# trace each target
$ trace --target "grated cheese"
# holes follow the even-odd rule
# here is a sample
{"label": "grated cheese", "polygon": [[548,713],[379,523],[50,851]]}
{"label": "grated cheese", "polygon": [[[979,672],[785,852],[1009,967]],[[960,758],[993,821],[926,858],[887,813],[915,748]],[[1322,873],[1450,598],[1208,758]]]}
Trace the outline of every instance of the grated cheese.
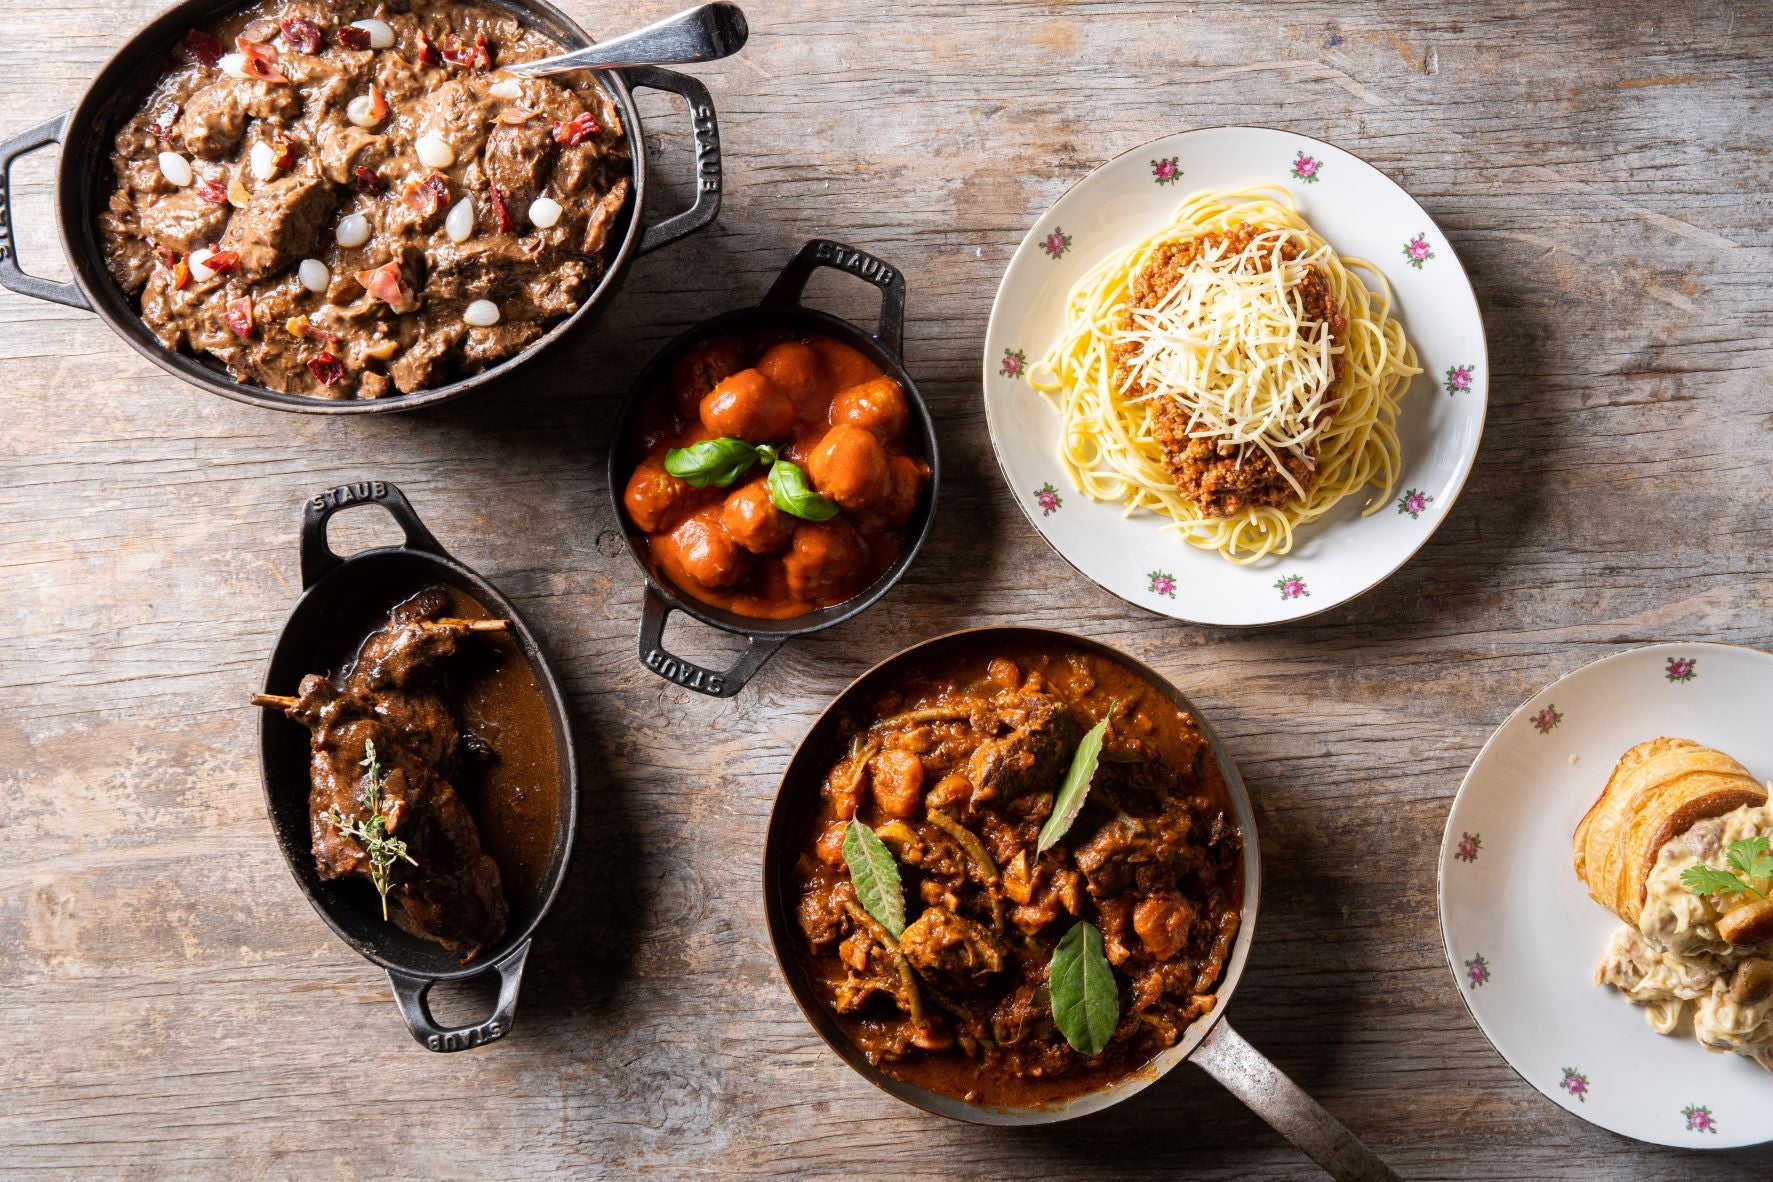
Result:
{"label": "grated cheese", "polygon": [[[1299,289],[1310,265],[1325,263],[1330,253],[1327,244],[1287,261],[1280,256],[1283,243],[1291,238],[1310,248],[1303,236],[1284,228],[1258,233],[1235,255],[1222,240],[1207,243],[1179,281],[1154,308],[1129,308],[1129,322],[1114,331],[1113,343],[1136,346],[1126,359],[1129,372],[1126,393],[1134,401],[1160,397],[1174,399],[1188,414],[1188,436],[1260,449],[1302,497],[1306,491],[1278,457],[1284,451],[1310,464],[1309,446],[1335,407],[1330,390],[1340,352],[1327,323],[1305,314]],[[1132,386],[1147,386],[1150,393],[1128,394]]]}

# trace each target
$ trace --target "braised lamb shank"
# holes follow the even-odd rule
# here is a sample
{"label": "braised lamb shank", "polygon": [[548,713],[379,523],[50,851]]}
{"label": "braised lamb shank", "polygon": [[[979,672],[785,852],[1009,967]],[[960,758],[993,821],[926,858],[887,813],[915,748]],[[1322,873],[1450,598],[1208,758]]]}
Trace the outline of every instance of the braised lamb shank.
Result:
{"label": "braised lamb shank", "polygon": [[[398,856],[382,858],[388,914],[406,932],[437,942],[468,961],[503,934],[508,916],[498,866],[482,849],[475,821],[452,785],[464,756],[477,757],[478,739],[461,733],[439,669],[456,653],[462,638],[492,622],[443,619],[450,597],[441,589],[430,589],[392,609],[387,625],[367,638],[341,684],[319,674],[306,676],[286,714],[311,729],[310,822],[316,865],[322,879],[377,875],[378,867],[359,820],[400,850]],[[382,825],[373,827],[372,799]]]}

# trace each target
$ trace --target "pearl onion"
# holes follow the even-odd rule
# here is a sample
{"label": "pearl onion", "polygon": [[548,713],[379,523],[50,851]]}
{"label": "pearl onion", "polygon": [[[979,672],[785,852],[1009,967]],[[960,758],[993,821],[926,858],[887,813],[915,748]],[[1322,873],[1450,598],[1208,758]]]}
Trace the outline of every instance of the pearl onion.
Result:
{"label": "pearl onion", "polygon": [[243,80],[249,77],[245,69],[246,56],[240,52],[223,55],[217,62],[218,69],[227,75]]}
{"label": "pearl onion", "polygon": [[520,83],[514,79],[505,79],[491,85],[488,89],[489,94],[500,99],[515,100],[522,97],[522,91]]}
{"label": "pearl onion", "polygon": [[206,265],[208,259],[217,252],[209,248],[201,248],[190,253],[187,259],[193,278],[199,281],[205,281],[213,277],[216,272]]}
{"label": "pearl onion", "polygon": [[468,324],[478,327],[488,327],[498,323],[501,316],[498,306],[490,300],[480,299],[472,302],[464,309],[463,318]]}
{"label": "pearl onion", "polygon": [[375,49],[386,49],[394,44],[394,31],[387,23],[376,19],[363,19],[353,22],[353,27],[363,29],[370,34],[370,48]]}
{"label": "pearl onion", "polygon": [[452,207],[445,219],[445,231],[452,242],[462,243],[472,236],[475,227],[476,211],[472,196],[465,196]]}
{"label": "pearl onion", "polygon": [[447,168],[455,162],[455,154],[451,146],[437,134],[428,134],[416,140],[415,149],[420,162],[430,168]]}
{"label": "pearl onion", "polygon": [[352,124],[366,128],[373,127],[382,120],[373,111],[373,101],[369,95],[360,95],[351,99],[347,106],[347,117]]}
{"label": "pearl onion", "polygon": [[549,228],[558,223],[564,211],[559,203],[548,197],[539,197],[530,204],[528,211],[528,218],[532,225],[544,229]]}
{"label": "pearl onion", "polygon": [[363,245],[370,238],[371,230],[369,222],[363,215],[353,213],[341,218],[335,232],[335,240],[341,247],[354,248]]}
{"label": "pearl onion", "polygon": [[313,258],[303,259],[298,268],[298,279],[302,286],[310,292],[317,294],[326,294],[330,284],[330,271],[322,261]]}
{"label": "pearl onion", "polygon": [[179,154],[168,151],[159,153],[158,158],[158,167],[163,177],[172,184],[181,187],[190,185],[195,177],[190,162]]}
{"label": "pearl onion", "polygon": [[270,144],[264,141],[253,143],[249,153],[250,168],[256,179],[262,182],[274,180],[279,172],[276,162],[276,153]]}

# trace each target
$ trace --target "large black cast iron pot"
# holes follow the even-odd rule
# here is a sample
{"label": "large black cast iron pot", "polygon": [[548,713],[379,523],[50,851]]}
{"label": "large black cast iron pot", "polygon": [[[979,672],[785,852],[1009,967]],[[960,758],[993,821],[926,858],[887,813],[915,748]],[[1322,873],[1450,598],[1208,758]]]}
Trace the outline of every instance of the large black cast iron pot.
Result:
{"label": "large black cast iron pot", "polygon": [[[814,239],[801,246],[759,304],[704,320],[669,343],[650,361],[634,383],[618,417],[608,460],[608,484],[614,518],[623,525],[632,555],[646,580],[639,634],[640,661],[661,677],[708,696],[734,697],[786,640],[832,627],[860,614],[888,592],[909,569],[930,529],[940,482],[940,466],[935,428],[925,403],[901,360],[906,289],[903,274],[869,253],[833,240]],[[653,573],[645,557],[645,534],[629,518],[623,504],[624,489],[643,456],[635,450],[632,434],[641,408],[669,378],[677,362],[701,344],[722,337],[772,331],[829,337],[855,348],[900,385],[912,409],[910,432],[918,453],[930,468],[929,492],[905,528],[905,543],[895,562],[870,586],[846,601],[789,619],[758,619],[704,603]],[[800,300],[813,271],[826,267],[850,273],[882,289],[880,322],[872,333],[831,314],[804,306]],[[725,670],[710,669],[668,652],[662,646],[665,623],[675,609],[709,626],[748,639],[748,646],[733,666]]]}
{"label": "large black cast iron pot", "polygon": [[[650,66],[596,75],[620,108],[632,152],[631,194],[603,278],[577,310],[520,353],[488,369],[443,386],[379,399],[326,399],[274,391],[232,380],[225,372],[160,344],[107,270],[96,218],[108,199],[114,178],[109,157],[116,132],[167,68],[174,50],[188,31],[241,6],[237,0],[185,0],[168,9],[129,39],[99,72],[72,112],[52,118],[0,145],[0,285],[24,295],[96,312],[114,333],[162,369],[216,394],[262,407],[307,413],[342,414],[402,411],[445,402],[496,381],[529,364],[576,327],[590,322],[615,294],[633,259],[710,223],[720,208],[722,180],[717,123],[708,90],[694,78]],[[697,191],[693,207],[646,227],[648,165],[643,125],[632,94],[633,88],[667,91],[684,97],[692,121],[696,151]],[[17,264],[11,220],[10,169],[19,156],[52,144],[61,144],[54,197],[61,242],[75,282],[59,283],[28,275]],[[581,28],[548,0],[481,0],[504,9],[571,49],[593,43]]]}
{"label": "large black cast iron pot", "polygon": [[[321,880],[316,869],[310,829],[309,731],[280,712],[265,712],[260,721],[262,772],[269,814],[279,845],[295,878],[317,912],[340,938],[387,973],[398,1005],[414,1037],[434,1052],[460,1051],[502,1038],[511,1028],[521,978],[533,932],[551,906],[566,872],[576,820],[577,767],[563,698],[535,638],[512,605],[489,582],[448,554],[416,515],[398,486],[372,479],[325,490],[305,503],[301,535],[302,595],[289,616],[267,667],[263,687],[266,694],[293,695],[305,674],[337,668],[340,618],[362,618],[366,602],[385,609],[428,587],[442,585],[462,592],[493,614],[510,620],[508,634],[532,671],[552,728],[559,779],[552,848],[535,892],[528,899],[508,897],[510,912],[505,935],[466,966],[441,946],[406,933],[384,919],[361,880]],[[426,997],[435,982],[471,978],[492,971],[500,976],[500,992],[495,1013],[480,1023],[460,1028],[442,1028],[433,1018]],[[327,544],[327,521],[341,509],[361,504],[379,505],[394,517],[406,535],[404,545],[372,549],[341,559]]]}

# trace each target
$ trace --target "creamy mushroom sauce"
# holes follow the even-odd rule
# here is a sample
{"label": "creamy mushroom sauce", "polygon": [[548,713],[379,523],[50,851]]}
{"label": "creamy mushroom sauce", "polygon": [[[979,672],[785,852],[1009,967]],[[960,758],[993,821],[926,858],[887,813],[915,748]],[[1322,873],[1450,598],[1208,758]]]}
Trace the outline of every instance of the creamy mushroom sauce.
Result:
{"label": "creamy mushroom sauce", "polygon": [[1683,871],[1701,862],[1723,869],[1727,844],[1749,837],[1773,834],[1773,805],[1746,805],[1722,816],[1700,821],[1659,851],[1637,927],[1620,926],[1595,974],[1596,984],[1615,986],[1635,1004],[1644,1005],[1650,1026],[1661,1034],[1675,1033],[1690,1015],[1695,1038],[1712,1051],[1742,1054],[1773,1070],[1773,993],[1747,1004],[1731,991],[1732,978],[1743,961],[1773,957],[1773,946],[1735,947],[1718,936],[1717,920],[1753,898],[1696,896],[1679,880]]}

